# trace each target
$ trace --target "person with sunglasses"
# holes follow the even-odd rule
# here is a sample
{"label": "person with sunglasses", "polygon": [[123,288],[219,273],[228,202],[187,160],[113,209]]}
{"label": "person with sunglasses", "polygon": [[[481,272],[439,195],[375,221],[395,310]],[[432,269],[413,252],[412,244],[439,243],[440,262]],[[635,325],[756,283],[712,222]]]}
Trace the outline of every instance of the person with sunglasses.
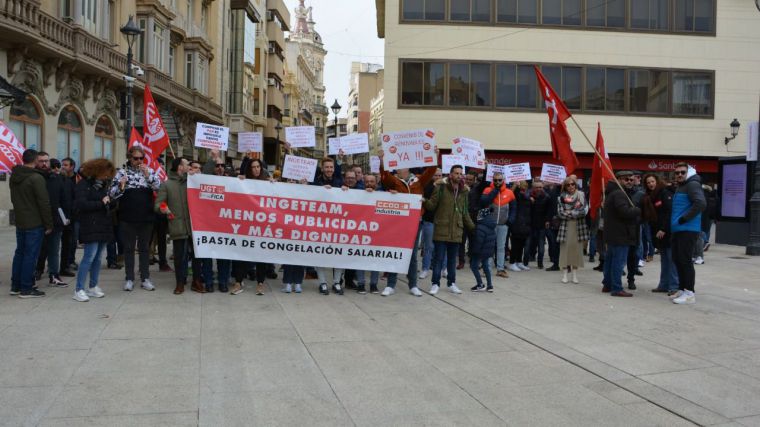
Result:
{"label": "person with sunglasses", "polygon": [[632,297],[633,295],[625,291],[622,286],[622,277],[623,269],[627,262],[629,250],[637,244],[638,236],[639,218],[641,214],[640,208],[634,206],[620,185],[624,187],[626,191],[630,191],[633,186],[632,171],[618,171],[616,176],[620,184],[614,181],[609,182],[605,191],[606,195],[603,208],[604,236],[606,247],[606,252],[604,264],[603,292],[609,292],[612,297]]}
{"label": "person with sunglasses", "polygon": [[507,278],[508,274],[505,267],[507,238],[509,226],[514,222],[517,212],[515,195],[505,183],[504,175],[500,172],[493,173],[491,184],[483,190],[483,196],[487,196],[494,191],[498,192],[498,195],[494,197],[492,205],[493,209],[491,214],[495,222],[496,232],[496,258],[495,262],[497,271],[496,275],[500,277]]}
{"label": "person with sunglasses", "polygon": [[695,272],[692,257],[696,243],[701,231],[701,215],[707,205],[701,184],[701,177],[686,162],[679,162],[675,168],[675,179],[677,188],[673,197],[671,219],[671,231],[672,235],[671,248],[674,262],[679,278],[679,291],[671,297],[674,304],[692,304],[696,303],[694,294]]}
{"label": "person with sunglasses", "polygon": [[118,170],[112,184],[109,195],[112,200],[119,200],[118,214],[124,246],[125,272],[125,283],[123,287],[124,291],[133,291],[135,276],[134,270],[135,264],[134,256],[136,248],[139,254],[139,268],[142,288],[148,291],[153,291],[155,287],[150,280],[149,263],[149,249],[155,218],[153,203],[153,193],[159,189],[161,182],[156,173],[149,168],[145,161],[145,153],[142,148],[134,146],[129,149],[127,157],[128,161],[124,168]]}

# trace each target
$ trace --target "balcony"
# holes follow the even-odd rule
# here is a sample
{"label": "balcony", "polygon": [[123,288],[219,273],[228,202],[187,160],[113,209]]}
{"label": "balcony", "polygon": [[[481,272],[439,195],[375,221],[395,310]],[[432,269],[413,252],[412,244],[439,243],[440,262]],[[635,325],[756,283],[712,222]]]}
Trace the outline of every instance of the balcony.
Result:
{"label": "balcony", "polygon": [[270,42],[275,42],[282,50],[286,49],[284,32],[277,23],[273,21],[269,21],[266,25],[266,35]]}
{"label": "balcony", "polygon": [[278,76],[282,80],[284,77],[284,67],[283,60],[278,56],[271,53],[268,57],[268,74],[274,74]]}
{"label": "balcony", "polygon": [[268,11],[276,14],[284,25],[284,28],[280,31],[290,31],[289,24],[291,20],[290,12],[288,8],[285,4],[283,0],[267,0],[266,2]]}
{"label": "balcony", "polygon": [[281,90],[271,87],[268,91],[268,95],[267,104],[272,105],[276,107],[283,112],[285,103],[284,100],[284,96]]}
{"label": "balcony", "polygon": [[330,113],[328,113],[328,109],[325,105],[321,104],[314,104],[313,106],[313,110],[316,115],[321,115],[326,116]]}

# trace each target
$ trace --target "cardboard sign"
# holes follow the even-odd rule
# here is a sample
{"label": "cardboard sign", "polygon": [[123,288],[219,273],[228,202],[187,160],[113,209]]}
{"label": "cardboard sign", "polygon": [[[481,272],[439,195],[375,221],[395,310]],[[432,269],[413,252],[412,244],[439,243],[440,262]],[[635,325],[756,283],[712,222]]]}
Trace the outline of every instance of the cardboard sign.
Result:
{"label": "cardboard sign", "polygon": [[380,172],[380,166],[381,162],[379,157],[377,156],[371,156],[370,159],[370,172],[374,174],[379,174]]}
{"label": "cardboard sign", "polygon": [[382,146],[385,154],[383,158],[385,170],[393,170],[418,167],[425,167],[437,165],[437,157],[435,151],[436,146],[434,140],[435,132],[431,129],[414,130],[382,134]]}
{"label": "cardboard sign", "polygon": [[299,181],[305,178],[309,183],[314,180],[318,163],[318,159],[312,159],[290,155],[286,155],[282,174],[282,178],[287,179],[293,179]]}
{"label": "cardboard sign", "polygon": [[258,153],[263,152],[263,136],[261,132],[247,132],[243,133],[238,133],[238,152],[245,153],[251,152]]}
{"label": "cardboard sign", "polygon": [[459,155],[464,157],[464,161],[463,166],[481,169],[483,169],[485,164],[485,153],[481,143],[478,141],[462,137],[458,137],[453,140],[452,151],[452,155]]}
{"label": "cardboard sign", "polygon": [[464,166],[465,157],[460,155],[442,155],[442,170],[443,174],[448,174],[453,166],[457,165]]}
{"label": "cardboard sign", "polygon": [[348,155],[365,153],[369,153],[369,148],[368,133],[359,133],[357,134],[351,134],[339,138],[339,144],[343,154]]}
{"label": "cardboard sign", "polygon": [[529,163],[518,163],[514,164],[504,165],[505,180],[510,183],[526,180],[530,180],[532,177]]}
{"label": "cardboard sign", "polygon": [[489,182],[493,181],[493,175],[496,173],[501,173],[503,176],[505,173],[505,169],[506,165],[502,165],[494,164],[489,163],[487,166],[486,173],[486,180]]}
{"label": "cardboard sign", "polygon": [[341,147],[340,142],[340,138],[328,138],[328,155],[339,155]]}
{"label": "cardboard sign", "polygon": [[542,181],[551,183],[560,184],[565,180],[566,176],[566,171],[564,167],[565,166],[549,164],[544,163],[542,167],[541,178]]}
{"label": "cardboard sign", "polygon": [[315,126],[298,126],[294,127],[285,127],[285,138],[292,148],[308,147],[315,147],[316,143],[315,130]]}
{"label": "cardboard sign", "polygon": [[221,151],[225,151],[228,149],[229,133],[229,128],[221,126],[217,126],[209,124],[198,122],[196,127],[195,140],[195,147],[214,149]]}

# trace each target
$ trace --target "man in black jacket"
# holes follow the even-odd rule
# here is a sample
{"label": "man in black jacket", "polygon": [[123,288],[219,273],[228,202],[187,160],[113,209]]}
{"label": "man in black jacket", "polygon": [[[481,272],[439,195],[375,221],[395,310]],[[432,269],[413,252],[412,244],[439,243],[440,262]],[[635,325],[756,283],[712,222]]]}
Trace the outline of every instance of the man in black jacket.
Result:
{"label": "man in black jacket", "polygon": [[72,158],[66,157],[61,162],[60,176],[64,185],[64,191],[70,198],[72,202],[69,220],[71,223],[63,228],[61,243],[61,257],[60,276],[73,277],[76,275],[72,272],[72,268],[76,268],[75,255],[77,243],[75,233],[75,228],[78,222],[77,216],[73,207],[74,196],[76,183],[75,171],[76,163]]}
{"label": "man in black jacket", "polygon": [[[604,208],[604,238],[607,245],[604,268],[603,292],[610,292],[612,296],[621,297],[632,297],[633,295],[623,290],[621,276],[628,257],[629,250],[635,250],[635,246],[638,240],[639,219],[641,215],[641,210],[634,206],[624,191],[620,189],[616,182],[612,181],[607,184]],[[616,174],[618,179],[628,191],[633,187],[632,171],[621,171]]]}
{"label": "man in black jacket", "polygon": [[527,266],[532,255],[535,254],[538,268],[543,269],[544,250],[546,237],[546,231],[550,224],[550,202],[548,194],[544,190],[544,183],[539,180],[533,180],[530,196],[531,206],[531,233],[527,244],[528,249],[524,255],[523,264]]}
{"label": "man in black jacket", "polygon": [[559,225],[559,220],[557,216],[557,210],[560,192],[560,185],[553,185],[548,191],[547,193],[549,197],[547,218],[549,223],[546,232],[548,242],[548,246],[549,257],[552,264],[546,271],[559,271],[559,244],[557,241],[557,236]]}
{"label": "man in black jacket", "polygon": [[72,201],[70,194],[66,192],[63,180],[59,175],[61,164],[57,159],[50,159],[47,152],[40,152],[37,159],[37,168],[45,178],[54,226],[53,230],[50,234],[46,235],[37,262],[36,275],[38,281],[44,271],[46,259],[48,267],[49,286],[60,287],[67,287],[68,285],[60,279],[59,273],[61,257],[60,251],[61,247],[61,239],[64,227],[70,224],[70,216]]}

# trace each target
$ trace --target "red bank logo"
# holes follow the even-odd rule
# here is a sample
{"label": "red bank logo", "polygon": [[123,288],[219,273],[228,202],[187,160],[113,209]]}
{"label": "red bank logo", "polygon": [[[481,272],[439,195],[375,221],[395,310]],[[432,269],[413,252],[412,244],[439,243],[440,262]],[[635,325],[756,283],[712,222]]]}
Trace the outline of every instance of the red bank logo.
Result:
{"label": "red bank logo", "polygon": [[225,187],[223,186],[200,184],[200,199],[207,200],[224,201]]}
{"label": "red bank logo", "polygon": [[381,201],[376,201],[375,212],[377,214],[383,215],[402,216],[409,216],[410,206],[408,203],[395,202],[389,201]]}

